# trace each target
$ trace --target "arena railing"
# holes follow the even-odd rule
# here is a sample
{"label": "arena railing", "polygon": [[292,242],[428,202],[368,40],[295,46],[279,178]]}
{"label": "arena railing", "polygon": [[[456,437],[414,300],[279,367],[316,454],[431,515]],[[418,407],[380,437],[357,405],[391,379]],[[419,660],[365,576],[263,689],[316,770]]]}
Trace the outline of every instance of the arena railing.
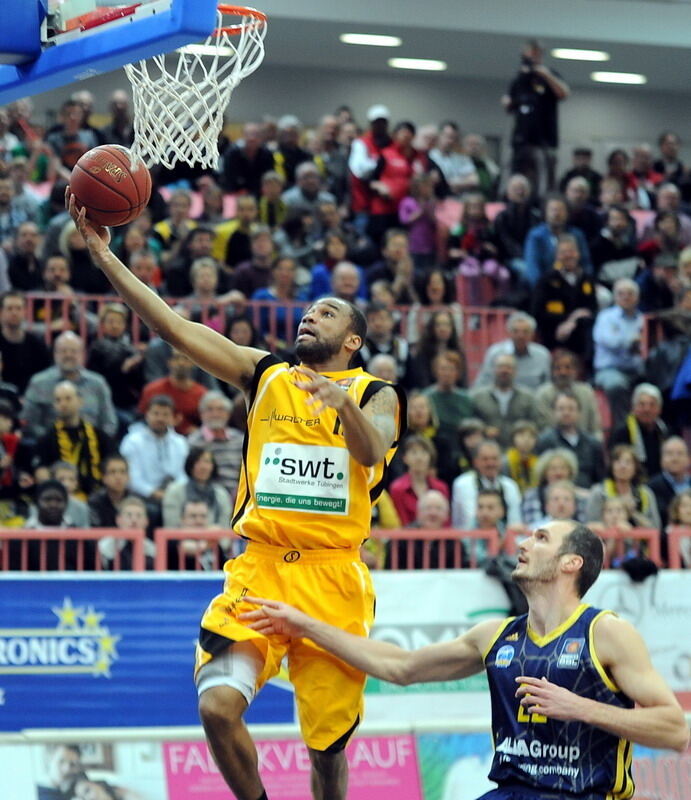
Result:
{"label": "arena railing", "polygon": [[84,529],[44,529],[0,528],[0,566],[2,570],[42,571],[55,570],[100,571],[107,569],[97,543],[103,539],[110,538],[122,543],[123,547],[129,542],[131,549],[131,554],[126,567],[122,566],[122,549],[119,545],[114,548],[113,558],[108,560],[108,569],[141,571],[145,569],[144,545],[145,531],[141,529],[96,528]]}
{"label": "arena railing", "polygon": [[[484,555],[495,556],[499,551],[499,538],[496,530],[466,531],[446,528],[437,530],[409,529],[372,529],[370,536],[384,542],[387,549],[386,568],[394,570],[405,569],[442,569],[477,568]],[[242,539],[229,530],[199,530],[158,528],[153,534],[156,552],[154,566],[155,570],[201,570],[218,569],[222,566],[226,552],[233,549],[233,539],[239,543]],[[200,548],[195,545],[199,542],[203,543]],[[477,546],[483,542],[482,550]]]}
{"label": "arena railing", "polygon": [[685,567],[691,567],[691,561],[685,564],[682,553],[682,540],[689,539],[688,543],[687,558],[691,558],[691,527],[685,526],[678,526],[672,525],[667,528],[668,560],[669,569],[681,569]]}
{"label": "arena railing", "polygon": [[[0,570],[75,570],[79,571],[126,570],[143,571],[145,567],[144,530],[108,528],[39,530],[15,528],[0,528]],[[509,529],[502,540],[497,530],[422,529],[375,529],[369,535],[384,545],[385,555],[384,568],[389,570],[478,568],[486,557],[493,557],[501,553],[517,555],[517,541],[526,536],[525,531]],[[153,568],[158,571],[204,571],[221,569],[226,559],[242,551],[244,540],[229,529],[192,530],[175,528],[159,528],[154,531],[155,554]],[[606,548],[604,567],[609,568],[614,558],[623,558],[634,542],[646,545],[645,553],[658,567],[663,566],[660,550],[660,535],[657,529],[635,528],[628,530],[609,529],[599,534],[611,546]],[[668,531],[669,569],[684,568],[680,541],[691,537],[691,527],[669,526]],[[106,560],[99,550],[97,543],[108,538],[122,543],[113,548],[114,554]],[[131,554],[123,565],[122,547],[130,543]]]}
{"label": "arena railing", "polygon": [[499,553],[499,536],[496,530],[425,529],[405,528],[407,529],[373,529],[370,536],[385,543],[387,552],[385,558],[385,567],[392,570],[407,569],[444,569],[477,568],[485,556],[493,557]]}
{"label": "arena railing", "polygon": [[[598,535],[602,538],[605,544],[604,568],[609,568],[613,560],[624,558],[635,543],[635,550],[639,553],[646,556],[659,567],[663,566],[660,547],[660,530],[653,528],[644,528],[639,527],[626,530],[614,528],[598,531]],[[514,555],[518,552],[517,541],[527,536],[526,531],[510,529],[506,533],[503,545],[503,551],[510,555]]]}
{"label": "arena railing", "polygon": [[[188,309],[195,319],[223,332],[233,316],[248,316],[257,330],[264,330],[267,346],[273,351],[294,340],[299,317],[297,312],[305,309],[305,302],[248,301],[242,304],[203,302],[188,298],[164,298],[170,306],[180,309]],[[89,295],[79,294],[68,297],[54,293],[32,292],[26,294],[28,304],[27,317],[29,321],[28,328],[40,332],[48,344],[63,330],[72,330],[88,341],[101,335],[98,312],[106,303],[121,302],[115,295]],[[462,323],[458,336],[466,357],[468,382],[472,384],[481,366],[487,349],[491,344],[506,338],[506,321],[513,309],[463,304],[461,314],[456,306],[423,307],[426,313],[420,313],[417,307],[400,306],[395,309],[401,318],[400,329],[406,338],[409,331],[408,316],[413,313],[418,336],[430,312],[439,309],[449,309]],[[653,315],[647,315],[641,345],[643,355],[663,338],[661,325]],[[129,332],[133,344],[138,345],[150,337],[147,328],[136,315],[132,315]]]}
{"label": "arena railing", "polygon": [[619,561],[630,555],[642,555],[648,558],[659,567],[663,567],[660,546],[660,530],[652,528],[633,528],[629,530],[609,529],[599,532],[600,537],[605,541],[605,548],[604,567],[609,568],[615,559]]}
{"label": "arena railing", "polygon": [[197,529],[157,528],[154,532],[155,555],[153,568],[158,571],[174,570],[179,571],[191,570],[196,571],[221,569],[225,560],[233,553],[233,542],[240,543],[245,541],[229,529]]}

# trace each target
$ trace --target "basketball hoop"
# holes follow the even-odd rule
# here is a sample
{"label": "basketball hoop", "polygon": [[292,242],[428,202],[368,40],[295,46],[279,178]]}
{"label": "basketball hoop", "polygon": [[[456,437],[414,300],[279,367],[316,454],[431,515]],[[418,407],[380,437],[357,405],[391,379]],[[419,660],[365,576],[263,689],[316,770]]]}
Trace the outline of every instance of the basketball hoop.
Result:
{"label": "basketball hoop", "polygon": [[[147,61],[126,65],[125,70],[133,89],[134,123],[135,140],[132,149],[133,158],[141,158],[148,167],[158,163],[170,169],[179,161],[214,168],[218,158],[218,139],[223,126],[223,115],[235,87],[261,64],[264,56],[264,41],[267,21],[266,14],[251,8],[219,4],[217,12],[217,27],[202,45],[189,45],[171,54],[161,54]],[[224,16],[240,17],[232,24],[223,26]]]}

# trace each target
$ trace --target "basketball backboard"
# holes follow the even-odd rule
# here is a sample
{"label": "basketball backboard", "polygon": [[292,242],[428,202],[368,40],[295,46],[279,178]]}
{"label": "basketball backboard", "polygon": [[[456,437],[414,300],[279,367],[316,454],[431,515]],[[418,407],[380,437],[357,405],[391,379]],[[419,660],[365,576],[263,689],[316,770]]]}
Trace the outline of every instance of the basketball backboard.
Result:
{"label": "basketball backboard", "polygon": [[206,38],[215,27],[217,0],[131,0],[125,3],[118,0],[2,0],[2,24],[0,28],[0,104],[78,81]]}

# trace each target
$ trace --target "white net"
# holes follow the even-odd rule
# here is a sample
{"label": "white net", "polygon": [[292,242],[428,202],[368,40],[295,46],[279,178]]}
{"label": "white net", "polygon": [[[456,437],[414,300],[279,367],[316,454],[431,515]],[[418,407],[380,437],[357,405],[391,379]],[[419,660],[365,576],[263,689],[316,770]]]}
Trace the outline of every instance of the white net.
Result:
{"label": "white net", "polygon": [[231,30],[223,29],[223,16],[231,7],[219,6],[216,29],[202,45],[190,45],[174,53],[156,56],[149,60],[127,65],[125,69],[133,90],[135,140],[132,149],[133,157],[142,159],[148,167],[158,163],[170,169],[179,161],[213,168],[217,165],[218,141],[224,121],[223,116],[234,89],[242,79],[253,72],[263,60],[266,17],[252,9],[232,8],[241,19],[234,21]]}

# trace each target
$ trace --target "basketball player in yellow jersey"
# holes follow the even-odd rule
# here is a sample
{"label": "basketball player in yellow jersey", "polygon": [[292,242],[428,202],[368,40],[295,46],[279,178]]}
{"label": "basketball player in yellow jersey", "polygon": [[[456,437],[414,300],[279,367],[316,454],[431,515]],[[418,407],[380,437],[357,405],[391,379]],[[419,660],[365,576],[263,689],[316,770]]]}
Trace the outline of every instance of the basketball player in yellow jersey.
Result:
{"label": "basketball player in yellow jersey", "polygon": [[307,309],[298,328],[296,351],[302,363],[294,368],[259,349],[238,346],[203,325],[182,319],[131,273],[109,249],[109,231],[88,222],[67,189],[67,204],[95,264],[104,272],[119,295],[160,336],[207,371],[245,391],[248,402],[248,430],[233,523],[236,530],[250,541],[245,554],[225,564],[224,592],[212,601],[203,617],[198,645],[196,678],[200,711],[210,749],[224,778],[238,800],[261,800],[266,797],[257,769],[257,753],[241,717],[259,688],[278,672],[283,655],[287,655],[302,733],[310,753],[312,793],[319,800],[341,800],[346,797],[347,767],[344,750],[362,715],[365,674],[306,641],[262,634],[237,619],[252,608],[243,598],[247,595],[276,597],[352,634],[367,636],[374,614],[374,596],[369,574],[359,555],[359,546],[368,535],[372,504],[383,487],[383,476],[404,426],[405,410],[394,387],[348,366],[365,339],[366,319],[356,307],[337,298],[324,298]]}

